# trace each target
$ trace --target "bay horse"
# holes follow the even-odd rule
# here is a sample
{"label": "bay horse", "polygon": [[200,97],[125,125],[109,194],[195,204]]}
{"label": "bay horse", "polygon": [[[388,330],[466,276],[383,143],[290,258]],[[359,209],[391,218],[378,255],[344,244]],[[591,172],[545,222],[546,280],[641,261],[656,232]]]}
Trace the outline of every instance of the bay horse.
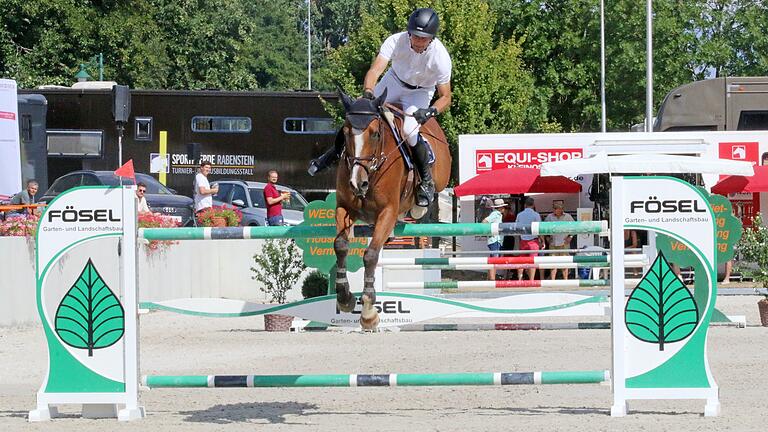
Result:
{"label": "bay horse", "polygon": [[[409,182],[409,170],[402,156],[400,147],[409,147],[404,138],[399,142],[384,116],[386,111],[394,110],[403,113],[396,107],[385,103],[386,91],[374,100],[363,98],[355,100],[340,90],[340,98],[345,110],[345,120],[342,130],[345,140],[344,149],[337,168],[336,191],[336,221],[337,235],[334,242],[337,272],[336,277],[337,305],[340,310],[351,313],[358,299],[351,293],[347,278],[345,261],[347,256],[350,227],[358,220],[374,225],[372,237],[363,257],[364,265],[364,289],[361,298],[363,305],[360,321],[363,330],[375,330],[380,320],[374,305],[376,298],[374,283],[375,272],[381,249],[392,233],[396,222],[410,211],[417,220],[426,213],[426,209],[415,206],[416,170]],[[435,158],[432,173],[436,191],[443,191],[449,180],[452,161],[445,133],[433,117],[421,127],[422,136],[431,144]],[[398,121],[401,138],[408,134],[402,131],[402,121]]]}

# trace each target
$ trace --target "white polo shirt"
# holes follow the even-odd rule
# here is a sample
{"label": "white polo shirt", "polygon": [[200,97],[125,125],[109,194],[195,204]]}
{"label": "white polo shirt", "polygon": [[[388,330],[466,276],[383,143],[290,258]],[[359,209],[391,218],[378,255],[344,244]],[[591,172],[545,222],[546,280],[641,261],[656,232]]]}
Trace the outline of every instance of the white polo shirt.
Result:
{"label": "white polo shirt", "polygon": [[437,38],[433,39],[423,53],[417,53],[411,48],[408,32],[400,32],[392,35],[385,40],[380,49],[379,55],[391,61],[393,70],[399,79],[408,84],[429,89],[433,88],[438,84],[450,83],[452,64],[450,56],[446,48]]}

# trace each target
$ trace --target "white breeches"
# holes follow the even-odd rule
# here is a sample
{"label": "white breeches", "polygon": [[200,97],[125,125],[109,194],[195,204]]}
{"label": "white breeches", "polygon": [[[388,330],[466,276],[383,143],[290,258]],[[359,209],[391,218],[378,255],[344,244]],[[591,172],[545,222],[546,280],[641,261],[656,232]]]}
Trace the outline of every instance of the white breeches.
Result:
{"label": "white breeches", "polygon": [[405,113],[410,115],[405,115],[403,126],[405,137],[411,147],[415,146],[417,142],[420,125],[410,114],[421,108],[428,108],[434,94],[434,89],[428,89],[424,88],[416,89],[409,89],[403,86],[389,69],[375,87],[374,93],[377,97],[382,94],[385,88],[387,89],[387,95],[386,102],[402,105]]}

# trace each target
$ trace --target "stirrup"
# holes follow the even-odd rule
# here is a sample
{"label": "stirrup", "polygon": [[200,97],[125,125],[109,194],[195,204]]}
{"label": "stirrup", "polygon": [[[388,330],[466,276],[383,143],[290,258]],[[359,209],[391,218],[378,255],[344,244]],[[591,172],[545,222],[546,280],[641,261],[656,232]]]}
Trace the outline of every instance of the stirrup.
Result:
{"label": "stirrup", "polygon": [[323,171],[328,168],[339,159],[339,158],[332,154],[330,156],[326,153],[317,158],[311,160],[307,171],[310,176],[314,176],[318,173]]}
{"label": "stirrup", "polygon": [[420,207],[427,207],[431,204],[434,199],[435,190],[433,181],[427,181],[429,182],[422,181],[419,185],[416,191],[416,205]]}
{"label": "stirrup", "polygon": [[318,159],[314,159],[310,161],[310,164],[307,171],[309,175],[314,177],[317,173],[321,171],[328,166],[322,168]]}

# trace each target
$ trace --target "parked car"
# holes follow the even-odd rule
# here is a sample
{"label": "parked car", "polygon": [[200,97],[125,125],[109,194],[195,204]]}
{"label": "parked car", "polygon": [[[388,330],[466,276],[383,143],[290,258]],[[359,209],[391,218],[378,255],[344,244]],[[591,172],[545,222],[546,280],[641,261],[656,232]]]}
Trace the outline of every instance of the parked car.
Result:
{"label": "parked car", "polygon": [[[190,226],[194,224],[193,217],[193,200],[187,196],[177,195],[175,191],[166,187],[151,176],[143,173],[136,173],[136,182],[146,183],[147,189],[145,197],[151,210],[174,218],[183,226]],[[103,185],[110,186],[120,186],[120,179],[111,171],[78,170],[64,175],[58,178],[42,196],[39,201],[48,203],[61,193],[74,187],[81,186]],[[127,181],[123,179],[123,185]]]}
{"label": "parked car", "polygon": [[[247,226],[265,226],[267,217],[266,212],[266,204],[263,192],[267,183],[236,180],[219,180],[212,183],[219,185],[219,192],[213,197],[215,206],[232,206],[238,208],[244,214],[240,225]],[[288,191],[292,194],[290,201],[282,203],[282,212],[286,225],[297,225],[304,221],[303,213],[307,203],[306,199],[294,189],[280,185],[275,185],[279,191]]]}

